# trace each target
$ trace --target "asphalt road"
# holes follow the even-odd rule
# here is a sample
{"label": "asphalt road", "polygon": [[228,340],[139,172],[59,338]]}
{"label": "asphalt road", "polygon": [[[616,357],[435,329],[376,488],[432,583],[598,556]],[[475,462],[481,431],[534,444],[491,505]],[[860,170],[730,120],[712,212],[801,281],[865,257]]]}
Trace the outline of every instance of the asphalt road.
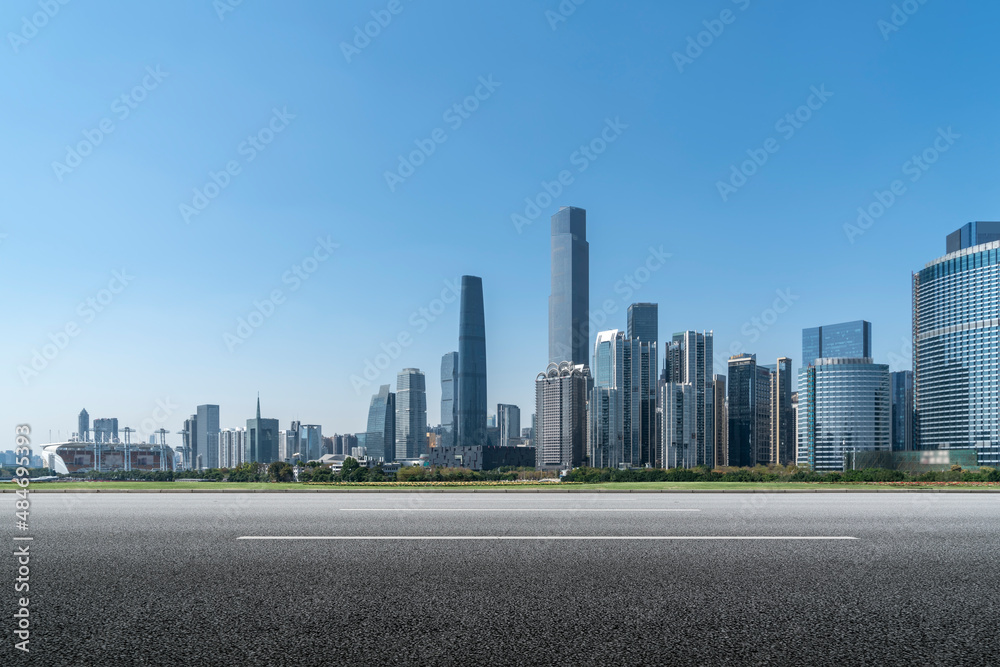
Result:
{"label": "asphalt road", "polygon": [[[14,496],[0,494],[0,539],[13,546],[13,535],[30,535],[31,654],[13,650],[15,558],[7,555],[4,564],[2,665],[476,665],[666,664],[670,665],[1000,665],[1000,496],[960,494],[738,495],[488,494],[37,494],[31,497],[30,532],[14,531]],[[485,540],[443,539],[238,539],[276,536],[337,537],[503,537]],[[733,538],[831,537],[856,539],[728,539]],[[617,539],[641,537],[707,537],[724,539]],[[519,539],[529,537],[595,537],[616,539]]]}

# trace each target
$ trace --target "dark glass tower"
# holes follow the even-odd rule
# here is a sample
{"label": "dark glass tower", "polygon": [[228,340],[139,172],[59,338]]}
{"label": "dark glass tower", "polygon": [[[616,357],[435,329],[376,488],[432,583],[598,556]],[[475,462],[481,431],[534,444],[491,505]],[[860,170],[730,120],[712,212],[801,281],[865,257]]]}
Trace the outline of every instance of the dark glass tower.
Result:
{"label": "dark glass tower", "polygon": [[549,363],[568,361],[573,365],[589,365],[589,245],[586,239],[586,210],[573,207],[562,207],[551,219],[551,293],[549,301]]}
{"label": "dark glass tower", "polygon": [[454,446],[455,442],[456,415],[457,405],[455,401],[458,381],[458,352],[449,352],[442,356],[441,373],[441,387],[442,391],[441,406],[441,438],[439,446],[446,447]]}
{"label": "dark glass tower", "polygon": [[86,409],[82,409],[78,417],[78,437],[81,442],[89,442],[90,424],[90,418]]}
{"label": "dark glass tower", "polygon": [[396,408],[395,401],[396,395],[391,390],[391,385],[381,385],[378,393],[372,396],[370,404],[365,442],[368,456],[375,459],[382,459],[389,462],[395,459],[395,439],[396,435],[395,414]]}
{"label": "dark glass tower", "polygon": [[247,443],[249,451],[249,462],[268,463],[278,460],[278,449],[279,427],[278,420],[261,418],[260,402],[258,395],[256,413],[256,418],[247,420]]}
{"label": "dark glass tower", "polygon": [[914,450],[913,435],[913,416],[914,412],[913,389],[913,373],[909,371],[891,372],[891,429],[892,451],[910,451]]}
{"label": "dark glass tower", "polygon": [[630,305],[628,309],[627,334],[628,338],[638,340],[642,342],[658,342],[658,304],[650,303],[636,303]]}
{"label": "dark glass tower", "polygon": [[485,323],[482,279],[474,276],[462,276],[458,364],[456,445],[461,446],[478,446],[487,444],[487,380]]}
{"label": "dark glass tower", "polygon": [[802,345],[803,352],[802,363],[804,368],[815,364],[815,360],[821,358],[872,358],[872,331],[870,322],[860,320],[832,325],[803,329]]}

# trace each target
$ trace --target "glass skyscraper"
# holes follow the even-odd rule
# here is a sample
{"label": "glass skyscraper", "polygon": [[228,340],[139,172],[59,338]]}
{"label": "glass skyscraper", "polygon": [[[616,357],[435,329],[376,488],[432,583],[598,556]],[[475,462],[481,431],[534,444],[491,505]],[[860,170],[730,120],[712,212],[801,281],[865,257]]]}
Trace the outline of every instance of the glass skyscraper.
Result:
{"label": "glass skyscraper", "polygon": [[197,432],[198,453],[203,455],[202,466],[209,468],[219,468],[219,442],[220,420],[219,405],[197,405],[197,420],[196,424]]}
{"label": "glass skyscraper", "polygon": [[416,368],[406,368],[397,375],[395,459],[415,459],[427,453],[426,388],[424,374]]}
{"label": "glass skyscraper", "polygon": [[658,342],[658,304],[650,303],[635,303],[628,306],[627,317],[627,334],[629,339],[634,339],[644,342]]}
{"label": "glass skyscraper", "polygon": [[455,446],[455,431],[457,416],[457,405],[455,401],[458,381],[458,352],[450,352],[443,355],[441,365],[441,432],[438,446],[447,447]]}
{"label": "glass skyscraper", "polygon": [[888,365],[873,363],[872,358],[820,358],[800,372],[798,399],[799,411],[798,464],[819,471],[839,471],[853,467],[853,454],[863,451],[891,451],[890,380]]}
{"label": "glass skyscraper", "polygon": [[388,463],[395,459],[395,448],[396,428],[395,419],[396,409],[395,400],[396,396],[391,390],[391,386],[387,384],[380,386],[379,392],[371,397],[364,445],[367,451],[367,456],[376,459],[382,459]]}
{"label": "glass skyscraper", "polygon": [[715,400],[713,362],[714,356],[714,336],[712,331],[699,333],[694,331],[685,331],[674,334],[671,342],[665,345],[662,382],[679,384],[688,383],[694,385],[696,406],[697,451],[696,455],[697,465],[715,466]]}
{"label": "glass skyscraper", "polygon": [[803,329],[802,340],[802,368],[808,367],[820,358],[872,358],[871,337],[871,323],[863,320],[837,324]]}
{"label": "glass skyscraper", "polygon": [[792,394],[793,380],[792,359],[785,357],[779,358],[770,375],[771,383],[771,434],[769,463],[780,465],[787,465],[796,462],[796,437],[792,404]]}
{"label": "glass skyscraper", "polygon": [[458,361],[456,446],[479,446],[487,444],[487,367],[483,288],[481,277],[463,276],[461,280],[461,299]]}
{"label": "glass skyscraper", "polygon": [[891,372],[891,417],[892,451],[910,451],[914,449],[913,430],[913,416],[914,412],[913,391],[913,373],[908,371]]}
{"label": "glass skyscraper", "polygon": [[78,420],[78,437],[81,442],[89,442],[90,424],[90,420],[88,412],[84,409],[79,413]]}
{"label": "glass skyscraper", "polygon": [[927,264],[924,269],[913,275],[913,319],[915,434],[917,448],[924,449],[976,448],[980,465],[1000,466],[1000,332],[1000,242],[994,235],[1000,231],[1000,223],[969,223],[947,238],[948,254]]}
{"label": "glass skyscraper", "polygon": [[249,462],[268,463],[278,460],[278,450],[279,424],[277,419],[265,419],[261,417],[260,401],[258,396],[255,419],[247,419],[247,447],[249,451]]}
{"label": "glass skyscraper", "polygon": [[756,356],[751,354],[739,354],[729,358],[728,393],[728,465],[735,467],[748,467],[760,464],[768,465],[770,458],[771,422],[771,372],[767,367],[757,365]]}
{"label": "glass skyscraper", "polygon": [[520,441],[521,435],[521,431],[520,410],[518,406],[509,404],[498,404],[497,411],[498,445],[503,446],[510,446],[512,439],[516,443]]}
{"label": "glass skyscraper", "polygon": [[587,365],[589,361],[589,245],[586,239],[586,210],[574,207],[562,207],[551,219],[551,294],[549,300],[549,362],[557,364],[567,360],[573,365]]}

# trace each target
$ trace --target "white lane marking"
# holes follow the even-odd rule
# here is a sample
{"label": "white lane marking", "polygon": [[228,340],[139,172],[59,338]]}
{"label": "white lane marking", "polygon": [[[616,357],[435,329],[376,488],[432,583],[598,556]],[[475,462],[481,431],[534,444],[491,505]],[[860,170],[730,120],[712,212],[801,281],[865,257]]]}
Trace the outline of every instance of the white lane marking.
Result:
{"label": "white lane marking", "polygon": [[832,540],[858,540],[859,538],[851,536],[410,536],[242,536],[236,539],[245,540],[340,540],[353,541],[376,540],[386,541],[391,540],[735,540],[769,540],[773,541],[792,540],[798,541],[805,540],[823,541]]}
{"label": "white lane marking", "polygon": [[554,512],[558,511],[575,512],[700,512],[702,509],[676,508],[651,509],[645,508],[630,509],[626,508],[608,508],[604,509],[588,508],[340,508],[340,511],[353,511],[376,512],[380,511],[401,512],[437,511],[445,512],[456,511],[489,512]]}

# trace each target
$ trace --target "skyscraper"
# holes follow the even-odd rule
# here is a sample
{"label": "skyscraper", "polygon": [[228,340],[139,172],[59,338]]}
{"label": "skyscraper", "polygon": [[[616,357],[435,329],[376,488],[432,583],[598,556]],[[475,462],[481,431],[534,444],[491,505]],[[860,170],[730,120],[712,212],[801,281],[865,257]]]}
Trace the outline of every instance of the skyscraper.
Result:
{"label": "skyscraper", "polygon": [[498,404],[497,409],[497,421],[499,435],[497,445],[502,446],[516,446],[520,440],[521,436],[521,431],[520,410],[518,406],[507,404]]}
{"label": "skyscraper", "polygon": [[197,405],[197,438],[199,453],[203,455],[203,465],[208,468],[219,468],[219,440],[220,420],[219,405]]}
{"label": "skyscraper", "polygon": [[449,352],[442,356],[441,371],[441,387],[442,391],[441,406],[441,432],[439,446],[446,447],[451,447],[455,445],[455,431],[457,419],[457,406],[456,397],[458,382],[458,352]]}
{"label": "skyscraper", "polygon": [[551,219],[551,294],[549,300],[549,362],[557,364],[568,360],[572,366],[589,364],[589,245],[586,239],[586,210],[574,207],[562,207]]}
{"label": "skyscraper", "polygon": [[407,368],[397,374],[395,460],[417,458],[427,452],[427,429],[425,375],[417,369]]}
{"label": "skyscraper", "polygon": [[714,393],[715,455],[714,466],[719,467],[728,465],[728,423],[727,406],[726,375],[715,374],[713,383]]}
{"label": "skyscraper", "polygon": [[912,371],[891,372],[891,419],[892,451],[910,451],[914,450],[913,433],[913,419],[914,411],[913,388],[913,375]]}
{"label": "skyscraper", "polygon": [[853,466],[853,454],[860,451],[891,451],[890,416],[890,382],[888,365],[876,364],[869,358],[820,358],[800,372],[799,391],[799,411],[798,464],[819,471],[840,471]]}
{"label": "skyscraper", "polygon": [[78,437],[81,442],[89,442],[90,424],[90,420],[88,412],[84,409],[79,413],[78,420]]}
{"label": "skyscraper", "polygon": [[863,320],[803,329],[802,336],[802,368],[806,368],[820,358],[865,358],[872,357],[872,344],[871,323]]}
{"label": "skyscraper", "polygon": [[183,441],[182,441],[184,464],[187,469],[200,469],[198,462],[199,453],[197,442],[197,414],[192,414],[189,418],[184,421],[184,427],[182,433]]}
{"label": "skyscraper", "polygon": [[487,389],[486,338],[482,279],[474,276],[462,276],[458,363],[456,443],[459,447],[487,445]]}
{"label": "skyscraper", "polygon": [[249,451],[248,461],[260,463],[270,463],[278,459],[279,424],[277,419],[265,419],[261,418],[260,400],[258,395],[256,411],[256,418],[247,420],[247,447]]}
{"label": "skyscraper", "polygon": [[977,222],[969,224],[948,236],[947,254],[931,262],[913,276],[913,323],[915,436],[917,449],[976,448],[980,466],[1000,466],[1000,364],[1000,236],[1000,222]]}
{"label": "skyscraper", "polygon": [[792,396],[793,380],[792,359],[785,357],[780,357],[770,375],[771,385],[771,431],[769,463],[779,465],[787,465],[796,462],[794,419],[792,405]]}
{"label": "skyscraper", "polygon": [[671,343],[665,344],[664,357],[664,367],[662,381],[681,384],[690,383],[695,387],[697,441],[696,450],[697,465],[715,467],[715,400],[713,361],[714,334],[710,331],[700,333],[693,331],[674,333]]}
{"label": "skyscraper", "polygon": [[662,420],[661,433],[661,452],[658,458],[663,468],[692,468],[698,465],[697,455],[698,451],[697,434],[697,406],[695,385],[691,383],[682,383],[666,382],[660,384],[660,415]]}
{"label": "skyscraper", "polygon": [[757,365],[755,354],[739,354],[729,358],[728,391],[728,466],[747,467],[770,462],[770,438],[771,374],[768,369]]}
{"label": "skyscraper", "polygon": [[365,444],[368,456],[374,459],[382,459],[387,462],[394,461],[396,453],[396,394],[391,391],[391,386],[387,384],[380,386],[379,392],[372,396],[369,408]]}
{"label": "skyscraper", "polygon": [[94,420],[93,424],[94,438],[94,443],[113,443],[119,441],[119,430],[117,418],[99,418]]}
{"label": "skyscraper", "polygon": [[536,467],[543,469],[565,469],[579,466],[584,460],[587,425],[586,421],[587,393],[590,376],[588,367],[582,364],[572,365],[567,361],[558,365],[549,364],[547,371],[536,376],[536,427],[535,431]]}
{"label": "skyscraper", "polygon": [[658,304],[652,303],[635,303],[628,306],[627,319],[627,338],[646,342],[658,342]]}

